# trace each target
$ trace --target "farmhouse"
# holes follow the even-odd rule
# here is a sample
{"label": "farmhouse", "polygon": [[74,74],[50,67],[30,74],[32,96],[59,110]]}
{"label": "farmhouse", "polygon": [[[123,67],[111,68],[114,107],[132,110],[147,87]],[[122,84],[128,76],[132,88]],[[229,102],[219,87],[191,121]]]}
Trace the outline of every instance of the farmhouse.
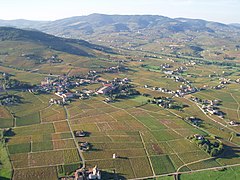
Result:
{"label": "farmhouse", "polygon": [[98,166],[93,167],[95,168],[89,169],[87,173],[88,173],[88,176],[89,180],[100,179],[101,179],[101,175],[100,170],[96,167]]}
{"label": "farmhouse", "polygon": [[81,131],[75,131],[74,133],[76,138],[77,137],[85,137],[86,135],[86,131],[85,133],[82,129]]}
{"label": "farmhouse", "polygon": [[203,140],[204,138],[204,136],[197,134],[195,134],[194,137],[198,140]]}
{"label": "farmhouse", "polygon": [[58,92],[54,94],[62,98],[69,99],[74,97],[74,94],[73,93],[69,93],[68,91],[68,93]]}
{"label": "farmhouse", "polygon": [[230,121],[229,124],[229,125],[234,126],[238,126],[240,124],[234,121]]}
{"label": "farmhouse", "polygon": [[171,75],[175,72],[173,71],[164,71],[164,74],[169,75]]}
{"label": "farmhouse", "polygon": [[99,169],[98,169],[96,165],[94,168],[89,168],[87,171],[83,169],[77,169],[74,174],[74,180],[86,180],[86,179],[90,180],[101,179],[101,173]]}
{"label": "farmhouse", "polygon": [[84,151],[88,151],[90,148],[90,143],[86,142],[82,142],[84,143],[80,143],[80,149]]}
{"label": "farmhouse", "polygon": [[51,98],[49,102],[49,104],[54,105],[52,104],[64,105],[66,101],[65,101],[64,97],[63,99],[55,99]]}

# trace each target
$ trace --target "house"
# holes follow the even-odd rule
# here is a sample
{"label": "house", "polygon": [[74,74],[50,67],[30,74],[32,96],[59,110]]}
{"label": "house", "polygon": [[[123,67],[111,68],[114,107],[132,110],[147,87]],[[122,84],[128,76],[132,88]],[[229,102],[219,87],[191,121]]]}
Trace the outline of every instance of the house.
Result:
{"label": "house", "polygon": [[197,134],[195,134],[194,137],[198,140],[203,140],[204,138],[204,136]]}
{"label": "house", "polygon": [[173,71],[164,71],[163,70],[164,74],[169,75],[171,75],[175,72]]}
{"label": "house", "polygon": [[113,88],[112,84],[104,84],[104,86],[100,88],[97,92],[99,94],[106,94],[113,89]]}
{"label": "house", "polygon": [[93,167],[95,168],[90,168],[87,170],[80,168],[82,169],[77,169],[74,174],[74,180],[92,180],[101,179],[101,173],[97,166]]}
{"label": "house", "polygon": [[62,95],[63,97],[64,98],[69,99],[74,97],[74,94],[72,93],[68,93],[70,92],[66,93]]}
{"label": "house", "polygon": [[85,176],[86,178],[85,171],[85,170],[81,168],[82,169],[77,169],[74,174],[74,180],[82,180],[86,179]]}
{"label": "house", "polygon": [[91,180],[97,179],[101,179],[101,175],[100,170],[96,167],[98,166],[93,167],[95,168],[89,169],[88,174],[88,179]]}
{"label": "house", "polygon": [[80,149],[84,151],[88,151],[90,148],[90,143],[86,142],[82,142],[84,143],[80,143]]}
{"label": "house", "polygon": [[53,85],[51,84],[55,81],[54,80],[47,77],[42,81],[41,82],[41,86],[42,86]]}
{"label": "house", "polygon": [[82,130],[78,131],[75,131],[74,133],[76,138],[77,137],[85,137],[86,136],[86,132],[85,132]]}
{"label": "house", "polygon": [[64,93],[60,91],[60,92],[55,93],[55,95],[56,95],[62,98],[69,99],[74,97],[74,94],[72,93],[66,92],[68,93]]}
{"label": "house", "polygon": [[234,126],[238,126],[238,123],[234,121],[230,121],[229,124],[229,125]]}

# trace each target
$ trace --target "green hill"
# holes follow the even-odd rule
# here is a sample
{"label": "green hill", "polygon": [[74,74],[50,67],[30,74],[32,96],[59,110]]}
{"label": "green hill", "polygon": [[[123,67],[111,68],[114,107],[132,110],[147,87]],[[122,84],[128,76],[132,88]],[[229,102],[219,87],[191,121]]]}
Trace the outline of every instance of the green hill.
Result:
{"label": "green hill", "polygon": [[26,42],[30,42],[45,46],[48,48],[58,51],[65,52],[71,54],[83,56],[94,56],[93,50],[107,51],[111,51],[110,49],[105,47],[92,44],[82,40],[66,39],[57,37],[38,31],[29,30],[25,30],[8,27],[0,27],[0,43],[6,41],[16,41],[20,42],[22,41]]}

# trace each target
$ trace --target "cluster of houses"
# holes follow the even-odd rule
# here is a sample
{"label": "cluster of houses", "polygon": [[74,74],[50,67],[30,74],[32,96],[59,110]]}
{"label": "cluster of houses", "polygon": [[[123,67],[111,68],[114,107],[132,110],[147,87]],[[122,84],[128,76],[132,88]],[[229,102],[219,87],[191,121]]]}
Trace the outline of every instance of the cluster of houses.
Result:
{"label": "cluster of houses", "polygon": [[15,95],[0,95],[0,106],[3,105],[7,106],[16,104],[21,102],[20,97]]}
{"label": "cluster of houses", "polygon": [[[197,88],[193,87],[190,85],[180,85],[180,88],[177,90],[176,91],[170,90],[166,88],[157,87],[153,87],[151,90],[157,91],[165,93],[170,94],[177,97],[182,97],[186,95],[194,93],[200,91]],[[144,85],[144,88],[150,89],[150,86],[146,85]]]}
{"label": "cluster of houses", "polygon": [[[178,67],[177,69],[173,70],[164,70],[163,73],[167,75],[172,75],[182,73],[186,71],[187,71],[187,67],[183,66]],[[168,65],[167,67],[169,67]]]}
{"label": "cluster of houses", "polygon": [[49,104],[52,105],[56,104],[57,105],[65,105],[66,101],[65,99],[56,99],[52,98],[49,100]]}
{"label": "cluster of houses", "polygon": [[225,78],[219,78],[219,84],[216,86],[212,87],[213,89],[217,89],[218,90],[222,89],[226,87],[226,85],[234,83],[240,84],[240,78],[235,80],[233,80]]}
{"label": "cluster of houses", "polygon": [[21,57],[24,57],[28,60],[34,60],[39,62],[37,63],[46,63],[44,62],[53,63],[59,63],[63,62],[63,60],[59,58],[58,59],[58,55],[53,55],[49,57],[46,58],[35,54],[27,54],[23,53],[22,52]]}
{"label": "cluster of houses", "polygon": [[231,84],[231,79],[222,78],[218,79],[220,80],[220,84],[224,85],[229,84]]}
{"label": "cluster of houses", "polygon": [[70,99],[75,98],[73,97],[78,97],[81,99],[85,99],[89,97],[93,92],[91,92],[85,89],[84,88],[82,92],[75,91],[77,92],[73,93],[70,90],[76,87],[82,86],[90,84],[98,83],[100,82],[96,79],[99,77],[96,73],[98,73],[95,71],[89,71],[89,72],[86,76],[82,77],[70,77],[66,75],[53,78],[54,77],[46,77],[43,81],[42,80],[40,85],[36,86],[31,89],[27,90],[32,93],[36,92],[45,93],[50,93],[54,92],[55,95],[59,97],[60,98],[54,98],[50,99],[49,103],[52,104],[64,104]]}
{"label": "cluster of houses", "polygon": [[127,70],[128,68],[122,65],[117,65],[119,66],[114,66],[107,68],[102,71],[104,73],[116,73]]}
{"label": "cluster of houses", "polygon": [[173,66],[167,63],[163,63],[165,64],[161,64],[160,66],[162,69],[166,69],[174,67]]}
{"label": "cluster of houses", "polygon": [[166,97],[157,97],[159,98],[155,98],[151,101],[150,102],[150,103],[155,104],[156,104],[161,107],[166,108],[172,108],[174,101],[173,102],[172,98]]}
{"label": "cluster of houses", "polygon": [[116,89],[119,85],[127,84],[131,81],[127,78],[122,78],[124,79],[119,78],[115,78],[111,81],[103,82],[103,86],[99,88],[96,92],[98,94],[104,94],[104,95],[110,92],[111,91]]}
{"label": "cluster of houses", "polygon": [[221,84],[218,85],[211,88],[217,90],[219,90],[225,88],[225,86]]}
{"label": "cluster of houses", "polygon": [[221,101],[219,100],[206,100],[208,99],[203,100],[199,98],[195,97],[191,97],[190,99],[195,102],[202,105],[202,109],[206,112],[210,113],[210,114],[219,116],[220,118],[224,118],[224,113],[221,111],[220,111],[218,107]]}
{"label": "cluster of houses", "polygon": [[190,85],[180,85],[180,89],[176,90],[175,96],[180,97],[182,97],[188,94],[192,94],[199,91],[197,88],[193,87]]}

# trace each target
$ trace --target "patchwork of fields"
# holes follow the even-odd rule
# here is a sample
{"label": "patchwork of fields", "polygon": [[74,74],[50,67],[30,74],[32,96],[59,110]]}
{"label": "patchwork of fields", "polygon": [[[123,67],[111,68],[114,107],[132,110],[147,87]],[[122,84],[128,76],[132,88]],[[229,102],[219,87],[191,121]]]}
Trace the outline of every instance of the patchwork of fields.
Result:
{"label": "patchwork of fields", "polygon": [[[63,176],[72,175],[75,170],[86,164],[86,168],[98,165],[102,172],[103,179],[113,179],[117,177],[121,179],[151,178],[162,179],[173,179],[172,173],[183,173],[182,179],[194,178],[199,174],[204,173],[188,174],[200,170],[239,164],[240,153],[239,148],[240,143],[239,138],[234,132],[239,132],[239,126],[229,127],[229,121],[238,121],[240,116],[240,97],[239,84],[230,84],[226,88],[219,90],[210,89],[194,93],[195,97],[212,100],[222,100],[218,108],[226,114],[223,119],[205,114],[197,104],[187,98],[178,97],[162,92],[154,90],[154,86],[163,87],[175,92],[182,83],[167,79],[162,71],[154,71],[141,67],[142,63],[129,61],[128,65],[132,68],[130,72],[114,74],[101,74],[102,78],[111,79],[118,77],[131,79],[132,83],[141,95],[119,100],[109,103],[104,102],[105,96],[97,96],[84,100],[75,99],[66,106],[50,105],[49,101],[53,94],[43,94],[37,95],[25,91],[17,90],[7,92],[22,97],[22,103],[9,106],[0,106],[0,128],[12,127],[7,134],[6,151],[0,153],[9,157],[13,171],[13,180],[42,179],[56,179]],[[186,138],[195,134],[201,135],[222,140],[224,147],[224,152],[216,157],[212,157],[197,145]],[[216,79],[209,79],[208,75],[213,72],[220,73],[221,69],[214,67],[206,70],[200,64],[181,76],[188,77],[188,81],[193,81],[197,88],[203,85],[214,86],[218,84]],[[155,104],[150,104],[149,100],[155,97],[172,97],[175,102],[185,105],[181,110],[165,109]],[[88,71],[87,66],[80,69],[60,66],[53,71],[69,72],[71,74],[77,74],[80,70]],[[203,120],[201,126],[195,126],[185,119],[192,116]],[[90,150],[80,153],[77,144],[87,142],[91,145]],[[18,78],[31,82],[22,71],[14,70]],[[73,137],[73,132],[82,130],[88,133],[86,137]],[[158,59],[149,59],[149,67],[154,69],[159,63]],[[78,90],[85,88],[92,90],[97,89],[99,84],[93,84],[86,87],[80,86]],[[33,81],[37,81],[42,78],[42,74],[35,75]],[[90,62],[86,65],[98,66],[99,62]],[[213,175],[209,172],[208,177],[221,175],[220,171]],[[42,72],[50,72],[47,66]],[[113,159],[113,154],[117,154],[117,158]],[[0,67],[7,71],[12,69]],[[178,62],[179,67],[184,62]],[[77,63],[77,60],[73,59],[73,63]],[[193,76],[200,76],[196,80]],[[145,89],[146,83],[150,87]],[[162,59],[164,63],[169,62]]]}
{"label": "patchwork of fields", "polygon": [[[34,178],[40,179],[48,175],[49,179],[55,179],[64,175],[73,173],[73,171],[81,166],[82,162],[72,135],[71,131],[82,130],[88,132],[88,136],[80,138],[76,138],[77,142],[89,142],[91,145],[91,150],[83,153],[85,161],[87,167],[92,167],[98,165],[103,172],[103,177],[108,178],[112,178],[117,175],[119,178],[124,177],[130,179],[148,177],[169,174],[176,172],[184,172],[221,166],[224,165],[237,163],[238,159],[228,161],[223,158],[212,158],[195,144],[186,139],[186,137],[195,134],[207,135],[205,131],[190,125],[183,120],[180,115],[184,116],[189,112],[186,108],[184,112],[167,111],[159,107],[145,103],[148,98],[141,96],[112,103],[104,103],[102,97],[98,97],[87,100],[75,101],[66,106],[67,113],[62,106],[50,105],[48,103],[49,95],[36,95],[26,92],[20,92],[17,94],[24,98],[23,106],[10,106],[9,110],[1,108],[1,118],[11,120],[15,126],[9,136],[7,145],[10,158],[14,171],[13,179],[17,180]],[[116,154],[118,158],[113,159],[112,154]],[[15,118],[11,118],[11,112],[11,111]],[[71,129],[68,124],[67,119],[68,117]],[[199,96],[204,96],[204,94],[199,94]]]}

